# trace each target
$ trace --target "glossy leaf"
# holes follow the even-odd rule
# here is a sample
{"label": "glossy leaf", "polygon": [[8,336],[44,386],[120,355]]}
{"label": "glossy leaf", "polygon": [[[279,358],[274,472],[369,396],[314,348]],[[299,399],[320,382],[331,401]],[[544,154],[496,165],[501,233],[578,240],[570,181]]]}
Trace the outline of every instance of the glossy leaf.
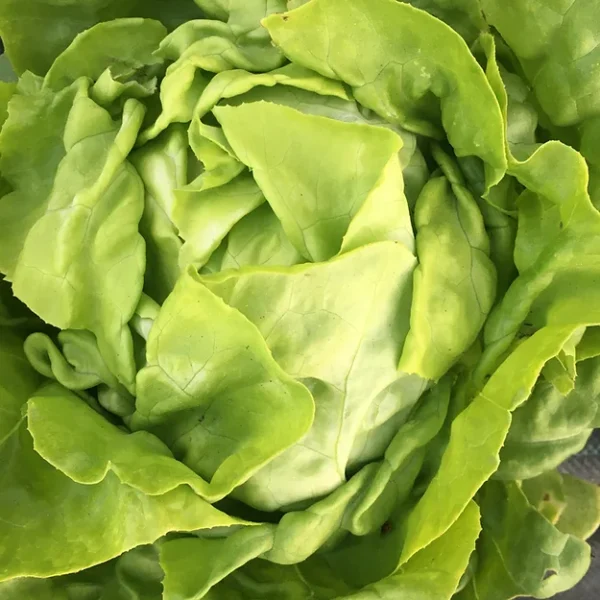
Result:
{"label": "glossy leaf", "polygon": [[[499,453],[508,432],[511,421],[511,412],[527,399],[545,363],[556,355],[572,334],[573,328],[547,328],[540,330],[517,347],[496,371],[481,392],[463,412],[453,421],[450,439],[438,471],[407,521],[407,535],[403,552],[403,560],[409,559],[412,555],[435,539],[450,526],[476,492],[496,470],[499,464]],[[443,507],[439,507],[438,499],[443,495],[445,499]],[[452,485],[458,476],[461,481],[459,486]],[[447,494],[452,489],[452,495]]]}
{"label": "glossy leaf", "polygon": [[[200,499],[189,487],[178,484],[157,488],[153,476],[147,493],[123,483],[113,474],[101,469],[93,475],[92,463],[85,463],[85,455],[79,454],[79,465],[72,463],[73,455],[60,448],[62,442],[68,444],[75,441],[71,433],[82,430],[68,422],[80,412],[94,423],[100,443],[110,452],[110,445],[102,435],[125,435],[70,392],[56,384],[42,388],[27,402],[24,392],[36,379],[21,369],[6,384],[9,395],[1,397],[3,414],[18,401],[27,404],[25,415],[13,414],[11,429],[0,443],[3,468],[3,485],[0,494],[1,533],[0,554],[0,580],[24,576],[48,577],[80,570],[108,560],[137,545],[152,542],[171,530],[190,530],[231,524],[236,522]],[[79,478],[89,485],[81,485],[44,460],[38,451],[52,458],[67,472],[80,472]],[[77,553],[63,553],[63,549],[75,533],[80,542]],[[75,408],[66,419],[62,418],[61,408],[66,405]],[[52,434],[51,421],[64,431],[57,437]],[[137,466],[128,470],[135,480]],[[87,447],[87,440],[75,446],[81,449]],[[44,542],[40,552],[40,539]]]}

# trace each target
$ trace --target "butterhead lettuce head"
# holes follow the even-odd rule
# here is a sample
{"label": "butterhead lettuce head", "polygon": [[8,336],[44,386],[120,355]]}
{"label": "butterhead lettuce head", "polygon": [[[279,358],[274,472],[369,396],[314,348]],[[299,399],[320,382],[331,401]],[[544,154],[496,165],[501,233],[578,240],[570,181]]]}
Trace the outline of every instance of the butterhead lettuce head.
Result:
{"label": "butterhead lettuce head", "polygon": [[562,461],[582,448],[600,420],[600,66],[600,4],[595,0],[268,0],[4,0],[0,6],[0,33],[19,81],[0,83],[0,596],[4,600],[506,600],[520,596],[548,598],[578,583],[591,563],[588,539],[600,521],[599,488],[556,470]]}

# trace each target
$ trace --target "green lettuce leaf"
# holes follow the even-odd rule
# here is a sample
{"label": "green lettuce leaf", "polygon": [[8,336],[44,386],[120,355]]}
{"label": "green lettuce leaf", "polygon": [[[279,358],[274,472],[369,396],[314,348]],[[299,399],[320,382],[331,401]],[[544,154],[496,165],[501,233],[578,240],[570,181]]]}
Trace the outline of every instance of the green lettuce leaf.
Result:
{"label": "green lettuce leaf", "polygon": [[489,242],[479,208],[471,194],[460,180],[449,181],[444,176],[430,179],[419,196],[415,209],[415,224],[417,231],[417,253],[420,259],[414,280],[415,289],[411,314],[411,329],[402,353],[399,369],[417,374],[426,379],[438,380],[474,342],[492,307],[496,291],[496,273],[489,256]]}
{"label": "green lettuce leaf", "polygon": [[401,0],[415,7],[428,12],[439,19],[444,21],[456,31],[462,35],[468,43],[472,43],[482,31],[487,30],[487,24],[485,20],[481,9],[480,0]]}
{"label": "green lettuce leaf", "polygon": [[[359,589],[343,580],[347,573],[331,562],[328,553],[295,567],[283,567],[259,560],[252,561],[246,566],[234,572],[217,585],[204,597],[213,600],[225,597],[236,600],[265,599],[307,600],[311,598],[334,600],[369,600],[377,598],[388,600],[398,597],[398,593],[411,597],[450,599],[455,591],[462,574],[465,570],[480,530],[478,507],[472,502],[449,531],[433,544],[419,553],[405,565],[390,576]],[[180,582],[189,585],[194,581],[198,587],[198,577],[189,572],[178,572]],[[165,589],[165,595],[170,598],[170,589]],[[188,598],[200,597],[191,595],[181,597]],[[170,565],[164,564],[168,570]]]}
{"label": "green lettuce leaf", "polygon": [[144,208],[139,227],[146,245],[146,274],[144,282],[144,290],[158,302],[162,303],[173,289],[181,271],[179,267],[179,254],[182,244],[173,214],[176,201],[175,190],[187,185],[188,169],[188,138],[183,128],[174,127],[157,139],[131,154],[131,161],[142,180],[145,189]]}
{"label": "green lettuce leaf", "polygon": [[[287,15],[273,15],[265,20],[265,25],[276,43],[291,60],[334,79],[341,79],[351,86],[357,100],[386,120],[421,134],[438,137],[444,129],[458,156],[477,156],[485,165],[487,186],[497,183],[506,169],[501,116],[496,99],[483,73],[459,35],[426,13],[391,0],[374,4],[367,0],[360,0],[349,5],[341,0],[315,0]],[[348,44],[346,40],[376,36],[377,43],[364,52],[357,47]],[[457,119],[458,109],[469,115],[468,119]],[[402,44],[395,43],[399,36],[404,40]],[[323,26],[315,27],[314,22],[321,22]]]}
{"label": "green lettuce leaf", "polygon": [[201,15],[199,8],[190,0],[107,0],[7,0],[0,8],[0,33],[12,65],[19,75],[29,70],[39,75],[44,75],[57,57],[73,40],[77,35],[98,23],[124,17],[146,17],[158,19],[170,28]]}
{"label": "green lettuce leaf", "polygon": [[593,0],[164,0],[5,0],[0,7],[0,33],[6,46],[0,88],[0,597],[9,600],[399,600],[507,600],[519,596],[546,598],[576,585],[591,564],[587,540],[600,525],[600,487],[563,473],[561,463],[581,449],[600,422],[600,88],[598,84],[598,6]]}
{"label": "green lettuce leaf", "polygon": [[158,21],[139,19],[117,19],[97,25],[78,35],[70,46],[56,58],[44,79],[44,86],[56,90],[62,89],[81,77],[89,77],[96,81],[105,70],[115,64],[115,57],[118,57],[118,66],[136,69],[147,68],[161,62],[152,55],[166,34],[166,28]]}
{"label": "green lettuce leaf", "polygon": [[600,521],[600,490],[598,486],[585,481],[566,473],[560,473],[556,470],[543,473],[536,477],[522,482],[522,489],[531,505],[533,506],[561,531],[584,540],[590,537],[598,528]]}
{"label": "green lettuce leaf", "polygon": [[[380,242],[352,251],[326,263],[301,265],[287,269],[252,268],[204,277],[204,282],[210,290],[246,316],[260,331],[276,360],[285,371],[306,384],[315,398],[316,408],[315,421],[307,437],[261,471],[246,485],[245,500],[271,510],[307,498],[315,498],[331,491],[345,480],[345,470],[353,464],[365,462],[381,453],[424,389],[422,378],[397,371],[398,352],[407,333],[414,258],[403,245],[393,242]],[[305,476],[300,481],[290,469],[291,464]],[[380,349],[376,358],[369,350],[375,345]],[[271,482],[266,493],[265,481]],[[334,293],[341,288],[345,293]]]}
{"label": "green lettuce leaf", "polygon": [[[15,382],[1,398],[3,415],[13,406],[12,426],[0,443],[3,467],[3,485],[0,494],[1,511],[0,580],[26,576],[47,577],[78,571],[111,559],[136,546],[153,542],[171,530],[194,530],[233,524],[238,521],[222,513],[200,498],[167,468],[164,481],[151,470],[144,477],[135,462],[113,465],[113,472],[100,463],[78,422],[77,415],[87,418],[100,446],[104,446],[112,459],[118,456],[118,447],[111,448],[110,435],[125,435],[91,409],[80,399],[55,383],[33,392],[29,401],[23,394],[22,373],[13,377]],[[141,442],[140,452],[165,458],[166,448],[155,438],[149,439],[147,433]],[[78,553],[64,553],[64,548],[75,537],[80,540]],[[62,444],[71,444],[80,449],[88,446],[88,453],[77,452],[78,460]],[[15,404],[19,400],[24,408],[23,417]],[[76,431],[84,437],[78,441],[71,434]],[[36,379],[27,376],[25,384]]]}
{"label": "green lettuce leaf", "polygon": [[578,363],[578,372],[573,391],[564,394],[549,381],[542,379],[538,382],[531,396],[525,404],[515,411],[510,431],[501,453],[501,463],[497,476],[504,479],[523,479],[532,477],[557,466],[569,456],[582,449],[590,435],[598,412],[600,394],[599,363],[597,358]]}
{"label": "green lettuce leaf", "polygon": [[[234,107],[219,107],[214,110],[233,149],[242,162],[252,169],[253,176],[295,247],[307,260],[318,261],[329,259],[347,245],[351,248],[363,243],[385,239],[400,239],[412,247],[412,234],[406,201],[402,193],[402,184],[396,182],[397,198],[388,198],[388,190],[379,191],[380,186],[387,184],[386,179],[400,173],[397,155],[402,140],[389,130],[346,123],[300,113],[288,108],[265,102]],[[386,202],[388,221],[393,225],[388,235],[377,235],[388,228],[387,223],[375,224],[382,202]],[[353,228],[366,227],[361,221],[366,220],[370,238],[352,230],[354,218],[356,223]],[[324,155],[318,151],[328,145],[328,153]],[[283,139],[279,133],[286,126],[287,134]],[[346,241],[357,236],[358,240]],[[356,173],[360,164],[360,176]]]}
{"label": "green lettuce leaf", "polygon": [[[58,167],[55,184],[44,211],[28,232],[13,275],[13,288],[16,295],[46,321],[57,327],[89,329],[97,336],[100,349],[111,369],[129,389],[133,390],[135,371],[132,356],[131,334],[126,324],[133,314],[141,292],[144,264],[144,244],[137,228],[143,209],[143,189],[140,179],[125,157],[133,145],[144,114],[143,108],[135,99],[128,100],[125,106],[122,121],[115,123],[106,111],[83,95],[75,100],[64,135],[65,156]],[[52,304],[45,302],[48,296],[55,298]],[[102,241],[111,239],[111,246],[104,245]],[[78,167],[83,160],[85,167]]]}
{"label": "green lettuce leaf", "polygon": [[[274,360],[259,332],[244,316],[228,307],[204,285],[190,269],[179,281],[174,291],[163,306],[150,332],[147,348],[147,365],[138,373],[138,394],[135,413],[130,420],[134,429],[150,429],[169,444],[177,457],[201,475],[211,481],[203,495],[213,499],[222,498],[246,480],[263,465],[302,437],[312,424],[314,412],[313,398],[307,388],[284,372]],[[185,333],[191,331],[204,331],[199,340],[186,338]],[[223,373],[228,373],[229,379],[223,379]]]}
{"label": "green lettuce leaf", "polygon": [[488,482],[481,492],[482,535],[478,543],[478,558],[476,571],[468,585],[457,597],[464,600],[477,598],[506,599],[525,595],[537,598],[548,598],[573,586],[582,576],[589,566],[590,552],[589,546],[575,537],[562,533],[550,523],[527,502],[527,498],[515,483]]}
{"label": "green lettuce leaf", "polygon": [[0,584],[0,592],[5,600],[20,600],[32,598],[39,600],[87,600],[91,598],[98,600],[162,600],[162,580],[164,575],[159,563],[157,549],[152,546],[139,546],[114,560],[78,573],[45,579],[33,578],[18,578]]}

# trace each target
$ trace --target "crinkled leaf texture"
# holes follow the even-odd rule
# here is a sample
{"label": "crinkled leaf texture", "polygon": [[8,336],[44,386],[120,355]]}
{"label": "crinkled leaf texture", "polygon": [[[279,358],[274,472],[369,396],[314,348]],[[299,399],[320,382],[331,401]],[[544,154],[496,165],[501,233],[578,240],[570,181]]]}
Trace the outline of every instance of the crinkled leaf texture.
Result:
{"label": "crinkled leaf texture", "polygon": [[0,31],[14,69],[0,85],[0,596],[9,600],[451,600],[506,600],[523,595],[546,599],[577,584],[590,564],[588,540],[600,523],[600,488],[556,470],[563,460],[581,449],[600,420],[600,91],[597,64],[600,11],[594,0],[269,0],[5,0],[0,7]]}

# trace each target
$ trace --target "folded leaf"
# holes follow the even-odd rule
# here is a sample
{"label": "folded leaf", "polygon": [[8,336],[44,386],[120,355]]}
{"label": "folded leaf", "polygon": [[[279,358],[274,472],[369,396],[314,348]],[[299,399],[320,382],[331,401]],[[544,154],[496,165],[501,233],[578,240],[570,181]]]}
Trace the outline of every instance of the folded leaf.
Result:
{"label": "folded leaf", "polygon": [[[458,156],[475,156],[484,161],[488,188],[498,182],[506,169],[500,108],[483,73],[459,35],[426,13],[391,0],[360,0],[349,5],[342,0],[314,0],[289,14],[269,16],[264,22],[275,42],[291,60],[331,78],[340,79],[351,86],[357,100],[386,120],[421,134],[438,137],[444,129]],[[348,43],[351,39],[372,39],[377,42],[364,48]],[[469,115],[468,119],[460,118],[458,112]]]}
{"label": "folded leaf", "polygon": [[[398,356],[407,332],[414,258],[403,245],[392,242],[381,242],[352,251],[326,263],[301,265],[285,269],[245,269],[206,277],[202,280],[210,290],[246,316],[260,331],[279,365],[289,374],[307,385],[315,399],[316,407],[315,421],[306,437],[255,475],[240,492],[248,503],[271,510],[308,498],[316,498],[332,491],[345,480],[345,469],[379,456],[424,390],[423,379],[397,372]],[[371,352],[374,347],[379,348],[376,356]]]}
{"label": "folded leaf", "polygon": [[263,87],[286,86],[316,93],[322,96],[331,96],[346,100],[351,100],[342,84],[334,80],[328,79],[311,70],[293,64],[289,64],[268,73],[255,74],[240,70],[226,71],[218,74],[213,78],[200,97],[195,108],[195,117],[202,118],[214,108],[221,100],[234,98],[243,95],[259,86]]}
{"label": "folded leaf", "polygon": [[538,101],[555,125],[564,126],[571,125],[600,112],[600,89],[598,85],[598,57],[600,53],[594,40],[598,33],[600,10],[595,0],[581,0],[574,4],[559,0],[548,3],[541,0],[528,0],[524,2],[517,0],[482,0],[481,4],[489,23],[499,31],[516,55],[534,89]]}
{"label": "folded leaf", "polygon": [[489,258],[489,242],[477,203],[465,187],[459,183],[451,183],[444,177],[430,179],[419,196],[415,210],[415,224],[417,231],[417,252],[421,262],[415,271],[414,282],[415,290],[411,315],[411,328],[400,360],[399,369],[416,374],[426,379],[438,380],[469,347],[474,342],[490,311],[495,297],[496,276],[494,267]]}
{"label": "folded leaf", "polygon": [[307,114],[324,116],[344,122],[358,123],[383,127],[393,130],[402,137],[403,143],[399,156],[403,172],[406,195],[410,206],[414,206],[418,194],[428,178],[428,168],[423,155],[417,144],[417,136],[397,125],[389,123],[374,113],[361,107],[349,95],[341,83],[321,76],[310,70],[290,64],[268,74],[249,74],[243,71],[228,71],[216,76],[207,87],[195,108],[196,117],[203,117],[207,111],[217,103],[237,106],[246,103],[265,101],[290,107]]}
{"label": "folded leaf", "polygon": [[532,596],[536,598],[548,598],[570,587],[580,579],[589,566],[590,556],[589,546],[577,538],[560,532],[529,504],[524,494],[515,483],[488,482],[481,492],[482,535],[478,543],[478,561],[477,568],[469,584],[457,597],[462,600],[484,598],[508,600],[517,596]]}
{"label": "folded leaf", "polygon": [[[471,403],[452,423],[450,439],[437,473],[408,519],[406,537],[402,558],[403,562],[444,532],[457,517],[477,491],[496,470],[499,464],[499,454],[509,429],[511,421],[511,412],[527,399],[545,363],[557,354],[572,334],[573,329],[547,327],[537,332],[517,347],[495,372],[481,392]],[[439,506],[439,497],[445,497],[444,505]],[[452,484],[459,479],[461,484]]]}
{"label": "folded leaf", "polygon": [[158,552],[154,546],[139,546],[114,560],[78,573],[46,579],[32,578],[18,578],[0,584],[0,592],[5,600],[21,600],[25,598],[34,598],[38,600],[66,600],[94,598],[100,600],[162,600],[162,583],[163,573],[158,560]]}
{"label": "folded leaf", "polygon": [[207,16],[216,20],[201,19],[188,21],[167,37],[161,46],[160,53],[165,59],[176,60],[185,56],[197,62],[198,67],[204,70],[218,73],[225,70],[238,68],[254,71],[268,71],[279,67],[283,61],[280,52],[272,46],[267,31],[262,28],[260,23],[263,18],[272,13],[284,10],[286,0],[277,0],[265,4],[264,0],[194,0]]}
{"label": "folded leaf", "polygon": [[562,512],[556,526],[560,531],[585,540],[593,535],[600,525],[600,488],[596,485],[587,482],[567,474],[562,474],[562,480],[566,504],[566,508]]}
{"label": "folded leaf", "polygon": [[[70,403],[96,422],[100,443],[106,443],[110,436],[112,426],[64,388],[55,384],[38,391],[28,402],[26,418],[16,417],[11,432],[0,443],[3,468],[3,485],[0,491],[0,581],[23,576],[48,577],[77,571],[108,560],[138,545],[151,543],[169,531],[202,529],[231,524],[237,521],[221,513],[199,497],[186,485],[163,485],[150,478],[146,487],[152,495],[125,484],[114,474],[103,468],[94,475],[93,464],[85,464],[85,455],[79,454],[80,464],[70,462],[75,456],[61,449],[61,442],[67,444],[75,440],[70,434],[78,430],[79,424],[68,426],[61,414],[59,406]],[[9,386],[10,397],[1,397],[3,414],[13,398],[19,398],[22,374],[15,375],[15,386]],[[63,471],[56,469],[38,454],[37,449],[50,457],[55,456]],[[80,541],[77,552],[64,553],[64,549],[75,538]],[[79,478],[88,484],[77,483],[64,473],[81,469]],[[51,420],[65,430],[59,437],[52,436]],[[131,465],[130,477],[136,478],[137,465]],[[86,448],[87,440],[75,446]],[[102,439],[102,428],[109,436]],[[59,405],[56,412],[52,410],[53,404]],[[68,411],[72,418],[78,413]]]}
{"label": "folded leaf", "polygon": [[[15,294],[46,321],[62,329],[73,328],[88,329],[96,335],[100,349],[109,367],[124,385],[132,391],[135,377],[131,336],[126,324],[133,314],[141,292],[144,264],[144,243],[137,229],[143,208],[143,187],[137,174],[125,158],[133,145],[144,115],[143,107],[134,99],[126,102],[122,122],[116,124],[106,111],[83,95],[76,99],[64,133],[65,155],[58,168],[53,189],[44,212],[29,231],[15,269],[13,283]],[[48,297],[54,298],[52,303],[47,302]]]}
{"label": "folded leaf", "polygon": [[10,193],[0,198],[0,271],[12,277],[21,251],[30,229],[45,212],[48,204],[48,197],[52,189],[59,164],[66,154],[63,138],[75,98],[81,98],[87,95],[88,84],[82,80],[56,94],[48,90],[23,91],[22,87],[11,99],[9,116],[0,133],[0,172],[9,185]]}
{"label": "folded leaf", "polygon": [[[313,399],[306,387],[289,377],[275,362],[259,332],[242,314],[227,306],[204,286],[193,271],[189,270],[182,277],[162,308],[150,333],[147,348],[147,364],[138,375],[137,410],[130,420],[134,429],[149,429],[166,441],[176,456],[211,483],[207,493],[212,499],[223,497],[252,476],[255,472],[301,438],[311,426],[314,413]],[[188,334],[195,331],[202,332],[197,338]]]}
{"label": "folded leaf", "polygon": [[258,557],[272,546],[273,540],[272,528],[268,526],[261,526],[242,529],[225,538],[190,538],[168,541],[161,546],[160,553],[161,566],[165,572],[163,599],[167,600],[203,598],[211,588],[231,573],[251,560]]}
{"label": "folded leaf", "polygon": [[191,121],[195,105],[199,97],[208,84],[208,79],[201,69],[203,63],[188,58],[185,54],[182,58],[168,67],[160,88],[161,111],[152,125],[141,134],[138,140],[138,145],[142,145],[150,140],[154,139],[170,125],[174,123],[186,123]]}
{"label": "folded leaf", "polygon": [[168,5],[162,0],[6,0],[0,8],[0,32],[10,60],[17,73],[21,74],[28,70],[44,76],[58,55],[72,42],[76,35],[100,22],[125,17],[146,17],[159,19],[170,29],[187,20],[199,17],[200,12],[197,6],[189,0],[169,0]]}
{"label": "folded leaf", "polygon": [[286,235],[280,222],[268,204],[265,203],[238,222],[231,230],[227,238],[227,244],[218,270],[225,270],[229,268],[240,268],[244,266],[291,266],[305,261],[291,243]]}
{"label": "folded leaf", "polygon": [[115,376],[110,372],[99,351],[95,337],[89,332],[82,330],[65,330],[58,334],[59,349],[48,335],[41,333],[34,333],[27,338],[24,345],[24,349],[27,357],[32,366],[41,374],[48,378],[57,380],[63,386],[71,390],[83,390],[94,387],[103,382],[114,388],[119,385]]}
{"label": "folded leaf", "polygon": [[178,232],[173,220],[174,205],[176,201],[174,191],[187,183],[188,158],[187,153],[187,137],[183,128],[173,128],[158,139],[131,154],[130,159],[141,178],[145,189],[144,211],[140,223],[140,232],[144,237],[146,248],[146,275],[144,283],[144,290],[158,302],[162,302],[173,289],[180,274],[178,263],[179,253],[182,243],[178,236]]}
{"label": "folded leaf", "polygon": [[590,537],[597,529],[600,524],[600,487],[582,480],[569,474],[556,471],[549,471],[534,478],[523,481],[521,486],[529,502],[554,525],[561,531],[584,540]]}
{"label": "folded leaf", "polygon": [[138,19],[117,19],[104,23],[100,23],[78,35],[72,43],[55,60],[44,79],[44,85],[50,89],[59,90],[69,85],[80,77],[89,77],[94,80],[98,79],[103,72],[114,63],[114,57],[118,56],[120,65],[138,69],[161,63],[153,54],[167,33],[166,29],[158,20]]}
{"label": "folded leaf", "polygon": [[581,450],[591,434],[600,403],[600,363],[597,358],[578,363],[578,372],[573,391],[564,394],[548,381],[539,380],[531,396],[524,405],[515,411],[511,428],[501,453],[501,463],[497,476],[503,479],[523,479],[532,477],[557,466],[569,456]]}
{"label": "folded leaf", "polygon": [[210,600],[226,597],[235,600],[273,600],[278,597],[287,600],[307,600],[314,598],[337,600],[373,600],[377,599],[394,600],[399,594],[411,598],[432,598],[449,600],[455,591],[461,576],[465,570],[480,530],[478,507],[472,502],[447,533],[417,555],[395,573],[384,579],[366,586],[360,590],[344,581],[345,571],[331,564],[327,553],[303,563],[298,567],[283,567],[256,559],[233,573],[209,592],[205,597]]}
{"label": "folded leaf", "polygon": [[[281,221],[286,233],[298,251],[306,258],[313,261],[327,260],[338,252],[351,221],[374,190],[385,167],[401,146],[400,138],[387,129],[338,122],[333,120],[303,114],[285,107],[262,102],[238,107],[220,107],[213,110],[223,127],[226,136],[240,160],[251,168],[254,177],[269,203]],[[402,195],[395,201],[400,204],[405,201]]]}
{"label": "folded leaf", "polygon": [[182,270],[188,265],[193,265],[198,268],[207,263],[210,257],[234,226],[242,219],[264,203],[265,199],[262,192],[250,175],[246,173],[242,173],[231,181],[220,186],[205,189],[201,182],[200,189],[195,189],[194,183],[179,191],[173,209],[174,223],[179,227],[180,235],[185,241],[179,253],[179,265]]}

